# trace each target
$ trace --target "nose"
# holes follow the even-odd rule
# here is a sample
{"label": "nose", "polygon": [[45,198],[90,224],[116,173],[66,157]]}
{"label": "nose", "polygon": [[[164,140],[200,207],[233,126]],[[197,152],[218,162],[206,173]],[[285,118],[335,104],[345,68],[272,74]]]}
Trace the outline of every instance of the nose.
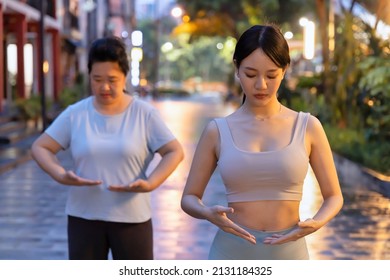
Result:
{"label": "nose", "polygon": [[256,79],[255,88],[258,89],[266,89],[267,87],[266,81],[265,81],[264,77],[261,76]]}
{"label": "nose", "polygon": [[101,87],[101,88],[105,90],[109,90],[110,88],[110,83],[108,82],[102,82]]}

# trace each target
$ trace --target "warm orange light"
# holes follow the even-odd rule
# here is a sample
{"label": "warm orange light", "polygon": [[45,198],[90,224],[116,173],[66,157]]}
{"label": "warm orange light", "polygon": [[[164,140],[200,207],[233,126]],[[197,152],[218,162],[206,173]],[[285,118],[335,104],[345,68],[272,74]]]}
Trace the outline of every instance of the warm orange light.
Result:
{"label": "warm orange light", "polygon": [[140,86],[147,86],[147,82],[148,83],[146,79],[142,78],[144,79],[140,79]]}
{"label": "warm orange light", "polygon": [[185,15],[182,17],[182,21],[186,23],[188,23],[190,21],[190,17],[187,15]]}
{"label": "warm orange light", "polygon": [[43,69],[43,71],[46,75],[49,71],[49,63],[47,60],[43,62],[43,67],[42,65]]}

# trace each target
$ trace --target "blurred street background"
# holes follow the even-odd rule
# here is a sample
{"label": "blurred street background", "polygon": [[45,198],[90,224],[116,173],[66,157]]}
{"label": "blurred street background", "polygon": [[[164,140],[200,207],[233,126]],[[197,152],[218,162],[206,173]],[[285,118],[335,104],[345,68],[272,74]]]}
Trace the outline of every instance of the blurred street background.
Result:
{"label": "blurred street background", "polygon": [[[69,105],[89,95],[87,56],[90,43],[97,38],[111,34],[122,38],[126,45],[131,63],[126,90],[136,98],[140,98],[156,106],[164,119],[184,146],[186,154],[185,160],[168,180],[152,194],[153,203],[155,250],[155,259],[205,259],[216,229],[208,222],[191,218],[180,209],[179,202],[197,142],[204,126],[213,118],[228,115],[241,103],[241,90],[234,76],[232,56],[236,41],[241,33],[251,25],[273,22],[280,26],[289,44],[292,62],[279,93],[280,102],[295,110],[309,112],[319,118],[323,124],[332,147],[346,203],[340,214],[325,227],[307,238],[312,259],[390,259],[390,16],[390,2],[386,0],[318,0],[314,1],[292,0],[212,0],[0,0],[0,54],[3,58],[0,63],[0,259],[67,259],[66,218],[64,211],[67,189],[57,184],[39,169],[30,156],[30,145],[59,113]],[[309,171],[305,182],[301,213],[303,218],[312,216],[322,201],[314,175]],[[217,170],[210,181],[205,198],[207,204],[225,204],[224,189]],[[66,151],[59,155],[65,165],[73,165]]]}

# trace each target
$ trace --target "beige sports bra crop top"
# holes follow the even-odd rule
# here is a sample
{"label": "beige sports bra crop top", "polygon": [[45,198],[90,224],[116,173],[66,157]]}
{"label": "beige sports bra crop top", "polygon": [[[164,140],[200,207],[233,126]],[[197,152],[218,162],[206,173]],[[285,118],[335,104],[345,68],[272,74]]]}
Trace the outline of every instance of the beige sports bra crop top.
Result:
{"label": "beige sports bra crop top", "polygon": [[232,135],[227,122],[225,118],[219,118],[215,119],[220,135],[220,153],[218,161],[218,168],[226,188],[227,202],[238,202],[264,200],[291,200],[298,201],[302,199],[302,191],[304,180],[307,174],[309,163],[309,159],[306,151],[304,142],[309,113],[299,112],[296,122],[291,142],[285,147],[279,150],[262,152],[249,152],[238,149],[233,140]]}

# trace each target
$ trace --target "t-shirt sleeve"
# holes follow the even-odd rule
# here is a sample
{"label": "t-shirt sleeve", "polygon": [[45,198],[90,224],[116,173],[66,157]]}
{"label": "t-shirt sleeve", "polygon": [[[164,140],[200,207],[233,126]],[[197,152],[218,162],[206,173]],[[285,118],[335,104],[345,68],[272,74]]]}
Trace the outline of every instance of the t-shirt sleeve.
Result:
{"label": "t-shirt sleeve", "polygon": [[147,138],[149,149],[153,152],[155,152],[164,145],[175,139],[175,137],[171,131],[164,122],[161,117],[157,110],[158,109],[152,109],[149,115],[146,132],[147,132]]}
{"label": "t-shirt sleeve", "polygon": [[66,109],[58,116],[56,118],[51,124],[45,131],[45,133],[46,133],[62,146],[63,150],[68,148],[70,144],[71,134],[70,113],[70,107]]}

